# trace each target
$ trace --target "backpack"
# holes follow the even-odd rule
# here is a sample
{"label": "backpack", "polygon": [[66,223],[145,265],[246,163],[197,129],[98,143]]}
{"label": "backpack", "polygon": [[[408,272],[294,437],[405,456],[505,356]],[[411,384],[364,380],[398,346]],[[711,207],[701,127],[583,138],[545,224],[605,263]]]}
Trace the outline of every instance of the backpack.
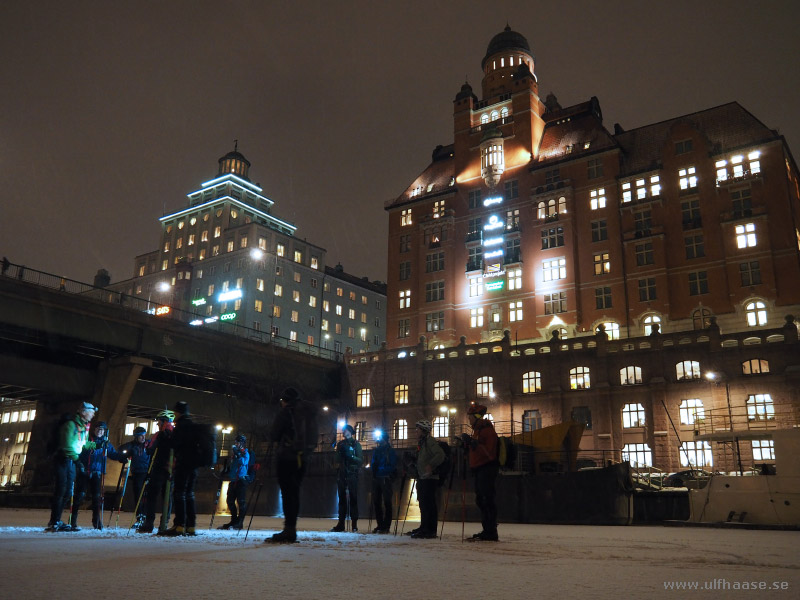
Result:
{"label": "backpack", "polygon": [[196,467],[212,467],[217,463],[216,430],[212,424],[192,423],[192,443],[194,458],[194,463]]}
{"label": "backpack", "polygon": [[497,448],[498,452],[498,462],[501,468],[512,469],[516,461],[517,453],[517,448],[511,438],[498,436]]}
{"label": "backpack", "polygon": [[72,420],[73,416],[73,413],[63,413],[51,426],[51,430],[47,441],[46,450],[48,456],[54,456],[60,449],[60,430],[64,424]]}
{"label": "backpack", "polygon": [[452,468],[451,449],[448,443],[444,441],[437,441],[437,442],[444,452],[445,460],[435,468],[435,473],[439,475],[439,485],[443,485],[445,481],[450,474]]}

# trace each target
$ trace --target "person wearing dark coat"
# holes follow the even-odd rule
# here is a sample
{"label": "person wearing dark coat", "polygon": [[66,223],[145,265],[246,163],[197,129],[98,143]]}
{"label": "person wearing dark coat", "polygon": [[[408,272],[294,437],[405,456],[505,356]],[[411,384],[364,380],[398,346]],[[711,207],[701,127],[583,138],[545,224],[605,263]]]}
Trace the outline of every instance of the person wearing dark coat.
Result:
{"label": "person wearing dark coat", "polygon": [[380,433],[377,446],[373,452],[370,464],[370,470],[372,474],[372,500],[376,518],[376,526],[372,533],[389,534],[392,517],[393,484],[396,476],[397,457],[394,449],[391,445],[387,434]]}
{"label": "person wearing dark coat", "polygon": [[79,457],[82,467],[80,474],[76,477],[73,504],[70,524],[74,530],[78,530],[77,521],[80,505],[83,501],[87,487],[91,495],[92,525],[94,529],[103,530],[101,511],[104,476],[107,470],[107,459],[116,460],[124,464],[127,460],[127,455],[117,451],[107,438],[107,424],[101,421],[95,425],[92,433],[89,437],[89,441],[95,443],[95,449],[84,448]]}
{"label": "person wearing dark coat", "polygon": [[290,387],[285,390],[280,397],[281,408],[273,423],[270,438],[276,453],[277,478],[281,492],[284,517],[284,529],[264,541],[268,543],[292,543],[297,541],[296,526],[299,511],[300,489],[310,457],[316,446],[318,434],[315,408],[310,402],[303,400],[297,390]]}
{"label": "person wearing dark coat", "polygon": [[159,534],[167,536],[192,536],[196,535],[195,527],[196,523],[196,509],[194,488],[197,480],[196,443],[194,430],[187,402],[178,401],[174,408],[177,418],[171,442],[174,453],[173,498],[174,515],[173,526]]}
{"label": "person wearing dark coat", "polygon": [[497,508],[495,498],[495,485],[499,470],[499,466],[497,449],[498,445],[498,437],[491,421],[484,418],[488,407],[478,404],[472,404],[468,410],[468,415],[473,431],[471,436],[466,433],[462,434],[462,440],[469,451],[469,467],[475,478],[475,493],[476,503],[481,512],[482,531],[472,536],[471,541],[498,541],[497,522]]}
{"label": "person wearing dark coat", "polygon": [[145,509],[145,518],[143,524],[136,529],[137,533],[153,533],[155,524],[155,515],[158,508],[159,499],[163,500],[170,474],[170,455],[172,447],[172,437],[174,430],[174,412],[169,410],[161,410],[157,416],[159,430],[149,441],[146,446],[146,451],[153,462],[146,485],[145,494],[146,498]]}
{"label": "person wearing dark coat", "polygon": [[[143,427],[135,427],[133,434],[135,439],[120,446],[119,451],[125,454],[130,459],[129,470],[129,476],[133,492],[133,501],[135,505],[139,500],[146,480],[150,462],[150,455],[147,450],[146,429]],[[139,527],[143,524],[145,516],[145,504],[144,500],[138,506],[136,518],[136,526]]]}
{"label": "person wearing dark coat", "polygon": [[357,523],[359,515],[358,508],[358,487],[359,471],[363,461],[362,445],[354,438],[355,430],[350,424],[344,426],[343,433],[344,439],[337,444],[336,451],[339,464],[337,477],[339,516],[338,523],[330,531],[337,532],[344,532],[346,518],[349,512],[353,532],[358,532]]}

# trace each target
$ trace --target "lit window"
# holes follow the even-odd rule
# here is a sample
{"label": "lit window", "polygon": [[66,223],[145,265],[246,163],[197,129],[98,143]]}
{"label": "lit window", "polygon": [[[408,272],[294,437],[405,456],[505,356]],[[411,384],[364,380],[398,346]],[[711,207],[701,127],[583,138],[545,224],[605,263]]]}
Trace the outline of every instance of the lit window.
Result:
{"label": "lit window", "polygon": [[480,120],[481,124],[485,124],[489,122],[489,115],[485,113],[483,115],[482,113]]}
{"label": "lit window", "polygon": [[411,290],[401,290],[399,293],[399,304],[401,309],[410,308],[411,304]]}
{"label": "lit window", "polygon": [[765,303],[760,301],[749,302],[745,307],[745,310],[748,326],[759,326],[767,324],[767,312]]}
{"label": "lit window", "polygon": [[755,247],[756,243],[755,223],[747,223],[740,225],[736,225],[735,228],[737,246],[740,250],[742,248]]}
{"label": "lit window", "polygon": [[335,308],[335,314],[338,316],[342,316],[343,312],[343,310],[342,306],[337,304]]}
{"label": "lit window", "polygon": [[440,416],[434,418],[432,425],[433,425],[433,436],[437,438],[445,438],[449,437],[449,416]]}
{"label": "lit window", "polygon": [[700,365],[698,361],[690,361],[682,361],[676,364],[676,376],[679,381],[684,380],[696,380],[701,378]]}
{"label": "lit window", "polygon": [[603,253],[599,253],[594,255],[594,275],[601,275],[610,273],[610,264],[609,255],[608,251]]}
{"label": "lit window", "polygon": [[294,302],[298,302],[298,304],[301,300],[301,295],[299,291],[297,290],[293,290],[292,293],[292,297]]}
{"label": "lit window", "polygon": [[301,275],[298,271],[293,274],[293,278],[295,282],[300,283],[301,281]]}
{"label": "lit window", "polygon": [[401,212],[401,226],[407,226],[412,225],[412,209],[403,209]]}
{"label": "lit window", "polygon": [[642,371],[640,367],[636,366],[627,366],[620,369],[620,385],[631,385],[640,384],[643,382],[642,377]]}
{"label": "lit window", "polygon": [[357,391],[357,408],[366,408],[371,406],[371,390],[368,388],[362,388]]}
{"label": "lit window", "polygon": [[355,310],[351,308],[352,309],[348,309],[348,318],[351,320],[355,320]]}
{"label": "lit window", "polygon": [[522,301],[518,301],[509,303],[509,321],[511,322],[522,321],[523,317]]}
{"label": "lit window", "polygon": [[295,331],[290,331],[289,338],[290,341],[297,341],[297,332]]}
{"label": "lit window", "polygon": [[214,229],[214,233],[213,237],[216,238],[220,237],[221,233],[221,228],[220,226],[216,226]]}
{"label": "lit window", "polygon": [[751,359],[742,363],[742,371],[744,375],[751,375],[769,373],[769,365],[768,361],[760,359]]}
{"label": "lit window", "polygon": [[508,284],[508,290],[514,290],[521,289],[522,285],[522,269],[518,268],[516,269],[510,269],[507,274]]}
{"label": "lit window", "polygon": [[639,403],[625,404],[622,409],[623,428],[645,427],[645,412],[643,406]]}
{"label": "lit window", "polygon": [[493,377],[489,376],[482,376],[476,380],[476,395],[480,398],[487,398],[493,395]]}
{"label": "lit window", "polygon": [[449,381],[443,380],[434,383],[434,401],[445,401],[449,400],[449,394],[450,388]]}
{"label": "lit window", "polygon": [[599,188],[590,191],[590,205],[592,210],[602,209],[606,207],[606,197],[604,188]]}
{"label": "lit window", "polygon": [[281,314],[281,307],[278,305],[273,305],[273,309],[272,313],[274,318],[280,318]]}
{"label": "lit window", "polygon": [[401,384],[394,387],[394,404],[408,404],[409,400],[409,389],[407,384]]}
{"label": "lit window", "polygon": [[469,297],[476,297],[481,295],[483,291],[483,282],[482,278],[471,278],[469,281]]}
{"label": "lit window", "polygon": [[336,290],[336,295],[339,297],[343,297],[343,288],[339,287],[337,287]]}
{"label": "lit window", "polygon": [[754,394],[749,396],[746,402],[748,419],[750,421],[754,421],[775,420],[773,401],[770,394]]}
{"label": "lit window", "polygon": [[444,215],[445,207],[445,200],[441,200],[434,203],[433,214],[433,218],[438,218]]}
{"label": "lit window", "polygon": [[393,440],[404,440],[408,438],[408,425],[406,419],[399,419],[394,422],[393,429]]}
{"label": "lit window", "polygon": [[653,315],[650,315],[645,318],[643,322],[644,326],[644,335],[648,336],[652,334],[655,329],[655,326],[658,325],[660,330],[661,317]]}
{"label": "lit window", "polygon": [[470,310],[470,327],[474,328],[477,327],[482,327],[484,324],[484,308],[480,307],[481,308],[474,308]]}
{"label": "lit window", "polygon": [[276,247],[276,252],[277,256],[282,257],[286,256],[285,255],[285,248],[284,244],[280,243],[278,243]]}
{"label": "lit window", "polygon": [[590,370],[588,367],[580,366],[572,368],[569,372],[570,380],[570,389],[589,389],[591,385],[590,382]]}
{"label": "lit window", "polygon": [[775,460],[774,444],[774,440],[751,440],[754,461],[758,461]]}
{"label": "lit window", "polygon": [[317,306],[317,297],[315,296],[309,296],[309,306],[313,308]]}
{"label": "lit window", "polygon": [[[499,114],[498,111],[494,110],[490,112],[490,120],[493,121],[497,120],[499,118]],[[501,67],[502,65],[503,67],[502,62],[505,59],[501,59]]]}
{"label": "lit window", "polygon": [[319,261],[318,257],[316,257],[312,256],[310,265],[312,269],[318,269],[319,267]]}
{"label": "lit window", "polygon": [[599,328],[605,332],[608,339],[613,340],[618,340],[620,337],[620,328],[618,323],[608,321],[600,323]]}
{"label": "lit window", "polygon": [[633,197],[632,192],[632,186],[631,182],[627,182],[622,184],[621,189],[622,187],[622,199],[623,203],[627,203],[632,201]]}
{"label": "lit window", "polygon": [[692,166],[679,170],[679,182],[681,190],[688,190],[697,187],[696,167]]}
{"label": "lit window", "polygon": [[329,312],[330,310],[330,305],[328,300],[323,300],[323,304],[322,305],[323,309],[325,312]]}
{"label": "lit window", "polygon": [[277,296],[282,296],[282,285],[276,283],[274,289],[274,295]]}
{"label": "lit window", "polygon": [[302,252],[298,250],[294,250],[294,261],[297,263],[302,263],[303,258],[302,257]]}
{"label": "lit window", "polygon": [[255,300],[254,303],[254,307],[255,311],[261,313],[262,311],[263,304],[262,300]]}
{"label": "lit window", "polygon": [[523,373],[522,384],[522,390],[524,394],[530,394],[540,392],[542,388],[541,373],[534,371]]}
{"label": "lit window", "polygon": [[544,294],[543,298],[545,315],[556,314],[566,312],[567,306],[566,292],[558,292],[550,294]]}
{"label": "lit window", "polygon": [[430,313],[426,314],[426,331],[431,332],[435,332],[444,329],[444,314],[443,310],[438,312]]}
{"label": "lit window", "polygon": [[749,162],[749,169],[751,174],[755,174],[760,173],[760,161],[759,159],[760,155],[760,151],[754,151],[749,153],[747,157]]}
{"label": "lit window", "polygon": [[703,420],[705,417],[704,408],[702,400],[695,398],[682,400],[679,407],[680,423],[684,425],[694,425],[699,420]]}
{"label": "lit window", "polygon": [[188,245],[194,245],[195,243],[195,239],[196,235],[194,234],[190,234],[188,238]]}
{"label": "lit window", "polygon": [[566,258],[560,258],[551,260],[543,261],[543,282],[567,278],[566,277]]}
{"label": "lit window", "polygon": [[646,443],[634,443],[632,444],[626,444],[622,450],[622,456],[623,460],[627,460],[633,467],[647,467],[652,466],[652,451]]}
{"label": "lit window", "polygon": [[655,175],[650,177],[650,192],[652,196],[659,196],[661,193],[660,175]]}
{"label": "lit window", "polygon": [[242,236],[240,239],[240,248],[246,248],[248,243],[248,239],[246,236]]}

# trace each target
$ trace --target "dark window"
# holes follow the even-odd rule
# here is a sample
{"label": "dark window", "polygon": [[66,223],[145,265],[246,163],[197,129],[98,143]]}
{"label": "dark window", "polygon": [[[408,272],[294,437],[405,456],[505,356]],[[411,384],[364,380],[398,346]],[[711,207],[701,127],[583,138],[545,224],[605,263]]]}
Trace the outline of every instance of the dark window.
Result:
{"label": "dark window", "polygon": [[554,169],[545,172],[545,185],[557,183],[560,179],[560,174],[559,169]]}
{"label": "dark window", "polygon": [[678,155],[690,152],[693,148],[693,144],[691,139],[689,139],[680,141],[675,144],[675,154]]}
{"label": "dark window", "polygon": [[607,228],[607,220],[599,220],[591,222],[592,236],[592,242],[596,242],[606,240],[608,239]]}
{"label": "dark window", "polygon": [[608,287],[595,288],[596,308],[599,310],[605,309],[612,308],[612,300],[611,289],[612,288]]}
{"label": "dark window", "polygon": [[645,235],[649,235],[652,225],[651,210],[644,210],[634,213],[635,230],[637,233],[641,233]]}
{"label": "dark window", "polygon": [[689,287],[690,295],[699,295],[708,293],[707,271],[699,271],[697,272],[689,273]]}
{"label": "dark window", "polygon": [[510,200],[515,199],[519,197],[518,188],[518,180],[512,180],[504,183],[505,199]]}
{"label": "dark window", "polygon": [[537,408],[532,410],[525,410],[523,413],[522,431],[534,431],[542,428],[542,419],[540,411]]}
{"label": "dark window", "polygon": [[521,257],[520,250],[520,239],[514,239],[506,241],[506,247],[505,262],[510,263],[519,262]]}
{"label": "dark window", "polygon": [[407,338],[410,334],[410,319],[402,319],[398,321],[398,333],[397,338]]}
{"label": "dark window", "polygon": [[438,281],[426,283],[426,302],[440,301],[444,299],[444,281]]}
{"label": "dark window", "polygon": [[734,218],[740,218],[752,216],[752,205],[751,190],[748,188],[731,191],[732,206]]}
{"label": "dark window", "polygon": [[760,284],[761,282],[760,268],[759,261],[750,261],[752,262],[741,263],[739,266],[742,286],[750,286]]}
{"label": "dark window", "polygon": [[584,424],[586,429],[591,431],[592,427],[592,420],[591,411],[589,407],[585,406],[576,406],[572,408],[571,415],[572,420],[578,423]]}
{"label": "dark window", "polygon": [[404,235],[400,236],[400,252],[403,253],[410,251],[411,236],[410,235]]}
{"label": "dark window", "polygon": [[640,301],[651,301],[656,299],[656,285],[655,278],[645,278],[638,280],[639,297]]}
{"label": "dark window", "polygon": [[400,271],[399,278],[401,281],[409,279],[411,274],[411,261],[400,262]]}
{"label": "dark window", "polygon": [[441,312],[430,313],[426,315],[426,331],[429,332],[441,331],[444,327],[444,311],[439,311]]}
{"label": "dark window", "polygon": [[563,227],[557,227],[553,228],[549,228],[543,229],[541,233],[542,237],[542,249],[549,249],[564,246],[564,238]]}
{"label": "dark window", "polygon": [[591,179],[603,176],[603,167],[602,163],[600,159],[592,159],[588,161],[587,170],[587,175],[589,179]]}
{"label": "dark window", "polygon": [[704,243],[703,234],[685,237],[685,250],[687,259],[691,259],[703,257],[705,256],[704,249]]}
{"label": "dark window", "polygon": [[545,314],[548,315],[566,312],[566,292],[558,292],[560,293],[549,294],[545,294],[544,297]]}
{"label": "dark window", "polygon": [[682,222],[684,230],[698,228],[702,227],[702,223],[699,206],[699,202],[697,199],[681,202]]}
{"label": "dark window", "polygon": [[468,193],[468,204],[470,209],[478,208],[482,206],[482,199],[481,190],[473,190]]}
{"label": "dark window", "polygon": [[434,272],[444,270],[444,252],[429,254],[426,257],[426,272]]}
{"label": "dark window", "polygon": [[653,246],[652,242],[645,242],[647,243],[637,244],[635,247],[636,262],[637,266],[649,265],[654,263]]}

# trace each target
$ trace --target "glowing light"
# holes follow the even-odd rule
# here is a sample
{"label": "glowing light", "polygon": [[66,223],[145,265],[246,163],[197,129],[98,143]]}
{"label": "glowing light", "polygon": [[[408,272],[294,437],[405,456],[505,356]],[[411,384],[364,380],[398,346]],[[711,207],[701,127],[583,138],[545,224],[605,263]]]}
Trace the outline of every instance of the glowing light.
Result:
{"label": "glowing light", "polygon": [[493,291],[500,290],[503,288],[504,282],[502,281],[497,281],[493,282],[485,283],[485,287],[487,291]]}
{"label": "glowing light", "polygon": [[205,305],[207,302],[205,298],[199,298],[192,301],[192,305],[198,306]]}
{"label": "glowing light", "polygon": [[491,252],[484,254],[484,258],[486,259],[495,258],[501,256],[503,256],[504,252],[503,249],[498,249]]}
{"label": "glowing light", "polygon": [[204,319],[204,322],[207,323],[213,323],[217,321],[218,321],[219,317],[217,316],[212,316],[214,317],[209,317]]}
{"label": "glowing light", "polygon": [[498,197],[491,197],[487,198],[483,201],[483,205],[486,207],[502,203],[504,199],[500,196],[496,196]]}
{"label": "glowing light", "polygon": [[[232,205],[240,207],[240,209],[252,212],[256,215],[263,218],[268,221],[272,222],[287,228],[293,234],[297,227],[270,214],[262,211],[249,204],[243,202],[230,196],[223,196],[195,206],[158,218],[162,222],[201,210],[206,207],[217,204],[222,201],[227,201]],[[271,200],[264,198],[266,200],[273,204]]]}
{"label": "glowing light", "polygon": [[378,429],[377,428],[374,432],[374,438],[377,442],[378,441],[382,439],[383,434],[382,430]]}
{"label": "glowing light", "polygon": [[491,215],[488,224],[484,225],[484,230],[493,230],[498,229],[504,227],[504,222],[500,220],[497,215]]}
{"label": "glowing light", "polygon": [[161,306],[156,308],[155,313],[157,316],[161,316],[169,314],[171,310],[169,306]]}
{"label": "glowing light", "polygon": [[203,319],[198,319],[191,321],[189,324],[193,326],[198,326],[203,324],[204,323]]}
{"label": "glowing light", "polygon": [[252,190],[261,192],[262,188],[232,174],[226,174],[203,183],[201,183],[201,187],[204,188],[211,186],[224,181],[232,181]]}
{"label": "glowing light", "polygon": [[404,358],[407,356],[407,352],[406,351],[402,351],[398,353],[397,357],[400,358]]}
{"label": "glowing light", "polygon": [[337,425],[339,429],[342,429],[346,425],[346,421],[344,420],[338,420]]}
{"label": "glowing light", "polygon": [[220,293],[217,298],[218,302],[226,302],[226,301],[238,299],[242,297],[242,293],[241,289],[237,289],[224,292]]}
{"label": "glowing light", "polygon": [[483,245],[486,246],[491,246],[495,245],[502,244],[504,240],[503,237],[495,237],[493,238],[489,238],[485,240],[484,239]]}
{"label": "glowing light", "polygon": [[231,313],[227,313],[223,314],[219,317],[220,321],[224,321],[231,320],[235,319],[237,313],[233,312]]}
{"label": "glowing light", "polygon": [[556,315],[554,315],[554,316],[550,322],[549,327],[559,326],[563,326],[566,324],[565,323],[561,318]]}
{"label": "glowing light", "polygon": [[161,282],[157,284],[157,290],[161,292],[163,292],[168,291],[171,287],[169,283],[165,282]]}
{"label": "glowing light", "polygon": [[257,248],[253,248],[250,253],[250,257],[254,260],[259,260],[264,256],[264,252]]}

